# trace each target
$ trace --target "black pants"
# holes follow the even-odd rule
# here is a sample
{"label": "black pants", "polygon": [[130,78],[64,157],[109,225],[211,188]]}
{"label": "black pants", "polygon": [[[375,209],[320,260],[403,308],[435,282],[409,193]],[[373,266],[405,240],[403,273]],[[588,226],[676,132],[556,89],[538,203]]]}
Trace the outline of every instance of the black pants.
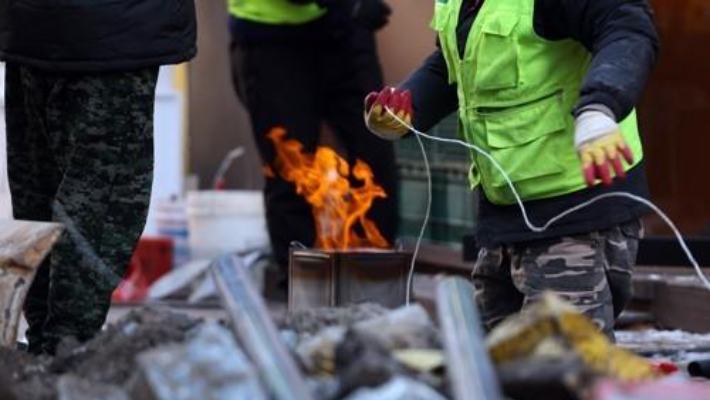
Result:
{"label": "black pants", "polygon": [[39,269],[25,300],[24,311],[29,327],[27,334],[31,353],[53,353],[61,339],[69,336],[84,342],[100,331],[110,306],[111,295],[123,276],[145,224],[153,179],[153,117],[155,89],[158,76],[158,67],[126,72],[98,73],[54,73],[7,63],[5,94],[6,101],[8,174],[15,218],[36,221],[53,221],[63,223],[65,231]]}
{"label": "black pants", "polygon": [[[316,39],[290,40],[286,38],[272,37],[256,42],[235,36],[232,47],[232,63],[235,86],[251,117],[253,132],[263,164],[274,169],[275,150],[267,135],[271,128],[281,126],[287,130],[287,137],[302,142],[306,152],[313,152],[318,143],[321,124],[326,122],[346,149],[348,162],[352,164],[359,158],[371,166],[376,180],[388,194],[388,198],[376,200],[368,215],[375,221],[386,239],[392,244],[395,237],[397,226],[396,171],[392,144],[375,137],[366,129],[363,119],[363,101],[368,92],[382,88],[382,74],[377,56],[373,33],[356,27],[346,28],[339,26],[338,33],[328,29],[328,21],[317,21],[318,27],[310,26],[303,29],[323,29]],[[267,178],[264,190],[269,234],[277,263],[284,269],[288,264],[288,249],[291,241],[298,241],[310,247],[315,242],[315,228],[310,206],[295,191],[295,186],[279,177]]]}

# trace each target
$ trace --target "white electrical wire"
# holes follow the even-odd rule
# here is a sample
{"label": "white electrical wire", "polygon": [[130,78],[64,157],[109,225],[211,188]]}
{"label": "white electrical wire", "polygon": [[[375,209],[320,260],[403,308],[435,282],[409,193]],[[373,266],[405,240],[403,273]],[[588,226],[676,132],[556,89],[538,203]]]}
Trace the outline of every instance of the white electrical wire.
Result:
{"label": "white electrical wire", "polygon": [[[387,112],[416,135],[417,138],[422,137],[430,140],[460,145],[475,151],[489,160],[503,176],[511,190],[521,211],[524,222],[531,231],[538,233],[546,231],[552,224],[573,213],[604,199],[614,197],[624,197],[646,205],[662,218],[665,223],[670,227],[702,283],[710,291],[710,282],[701,269],[679,230],[673,222],[658,206],[646,199],[627,192],[610,192],[602,194],[568,209],[553,217],[541,226],[534,225],[530,220],[522,200],[509,176],[505,170],[494,157],[476,145],[456,139],[440,138],[423,133],[404,121],[388,108],[386,108]],[[416,242],[409,274],[406,300],[407,306],[410,301],[410,287],[413,280],[416,258],[425,228],[428,222],[431,202],[431,176],[425,150],[422,144],[421,148],[429,178],[428,205],[420,236]]]}
{"label": "white electrical wire", "polygon": [[411,292],[412,290],[415,264],[423,237],[427,226],[431,211],[432,199],[432,183],[431,170],[429,164],[428,159],[424,145],[419,135],[415,135],[421,150],[425,167],[427,179],[427,202],[424,219],[415,246],[412,256],[411,263],[408,275],[406,289],[406,305],[410,305]]}

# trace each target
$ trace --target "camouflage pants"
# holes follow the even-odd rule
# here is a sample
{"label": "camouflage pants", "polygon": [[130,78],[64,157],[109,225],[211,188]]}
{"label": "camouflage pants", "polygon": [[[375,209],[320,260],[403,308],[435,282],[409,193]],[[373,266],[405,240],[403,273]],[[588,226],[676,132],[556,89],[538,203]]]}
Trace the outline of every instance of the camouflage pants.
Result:
{"label": "camouflage pants", "polygon": [[8,170],[15,219],[59,222],[65,225],[65,232],[39,270],[25,301],[25,315],[29,325],[27,333],[31,351],[53,353],[61,338],[72,337],[81,341],[87,340],[100,330],[108,310],[112,293],[123,275],[145,223],[151,190],[153,171],[153,111],[158,68],[126,72],[88,74],[47,72],[8,63],[6,71],[6,97]]}
{"label": "camouflage pants", "polygon": [[635,221],[603,231],[516,244],[481,250],[472,277],[477,293],[477,300],[485,326],[489,330],[507,317],[522,310],[546,291],[555,292],[572,303],[582,312],[591,318],[608,337],[614,339],[613,324],[632,296],[632,275],[638,248],[638,242],[643,232],[641,221]]}

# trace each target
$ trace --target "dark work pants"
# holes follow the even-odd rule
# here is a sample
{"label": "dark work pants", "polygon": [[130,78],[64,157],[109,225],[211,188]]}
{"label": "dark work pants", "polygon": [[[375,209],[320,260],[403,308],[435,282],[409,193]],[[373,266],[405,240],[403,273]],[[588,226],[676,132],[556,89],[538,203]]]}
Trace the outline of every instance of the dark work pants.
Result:
{"label": "dark work pants", "polygon": [[[296,139],[303,143],[305,152],[313,152],[318,144],[321,123],[327,123],[347,151],[347,161],[352,164],[359,158],[371,166],[376,180],[388,194],[388,198],[376,200],[368,215],[375,221],[386,239],[392,243],[397,229],[396,173],[393,145],[376,137],[366,129],[363,119],[363,98],[371,91],[380,90],[383,84],[373,33],[360,28],[353,27],[335,33],[324,28],[318,40],[301,42],[275,38],[254,43],[234,38],[232,49],[232,63],[235,86],[250,115],[255,138],[263,164],[274,169],[275,150],[267,135],[272,128],[280,126],[287,130],[287,138]],[[269,234],[277,263],[284,269],[288,264],[289,242],[298,241],[310,247],[315,243],[315,228],[310,206],[295,191],[295,186],[279,177],[267,178],[264,190]]]}
{"label": "dark work pants", "polygon": [[72,337],[84,342],[101,330],[110,305],[112,292],[122,278],[146,220],[153,176],[153,106],[158,67],[128,72],[96,73],[53,73],[8,63],[6,71],[7,153],[9,178],[15,219],[61,222],[66,229],[48,257],[39,269],[26,299],[24,309],[29,328],[26,333],[32,353],[53,353],[61,338]]}

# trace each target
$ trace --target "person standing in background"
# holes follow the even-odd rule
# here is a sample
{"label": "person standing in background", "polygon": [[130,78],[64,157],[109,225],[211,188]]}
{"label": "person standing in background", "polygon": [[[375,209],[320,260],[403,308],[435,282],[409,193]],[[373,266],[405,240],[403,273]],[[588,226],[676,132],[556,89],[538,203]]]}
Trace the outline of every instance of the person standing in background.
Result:
{"label": "person standing in background", "polygon": [[[233,79],[236,91],[249,113],[255,139],[265,170],[274,172],[275,148],[266,135],[276,126],[286,128],[288,136],[301,142],[306,152],[313,152],[318,144],[321,123],[327,122],[347,151],[348,162],[352,165],[357,158],[365,161],[373,170],[376,182],[384,188],[388,197],[375,202],[368,215],[377,225],[385,238],[392,244],[397,228],[396,172],[393,145],[369,136],[362,118],[362,98],[369,92],[382,86],[383,80],[373,33],[387,24],[390,8],[381,0],[229,0]],[[288,264],[290,242],[297,241],[310,246],[315,242],[315,228],[310,205],[296,193],[294,185],[273,174],[268,174],[264,190],[268,229],[276,262],[285,276]]]}
{"label": "person standing in background", "polygon": [[65,226],[65,232],[39,270],[26,299],[24,310],[28,325],[29,352],[53,354],[62,339],[70,337],[80,341],[87,341],[101,329],[109,308],[112,293],[124,274],[146,221],[153,176],[153,108],[159,66],[187,61],[196,55],[196,20],[194,0],[132,0],[108,2],[40,2],[32,0],[0,0],[0,59],[7,62],[5,94],[6,103],[8,172],[15,219],[60,222]]}

